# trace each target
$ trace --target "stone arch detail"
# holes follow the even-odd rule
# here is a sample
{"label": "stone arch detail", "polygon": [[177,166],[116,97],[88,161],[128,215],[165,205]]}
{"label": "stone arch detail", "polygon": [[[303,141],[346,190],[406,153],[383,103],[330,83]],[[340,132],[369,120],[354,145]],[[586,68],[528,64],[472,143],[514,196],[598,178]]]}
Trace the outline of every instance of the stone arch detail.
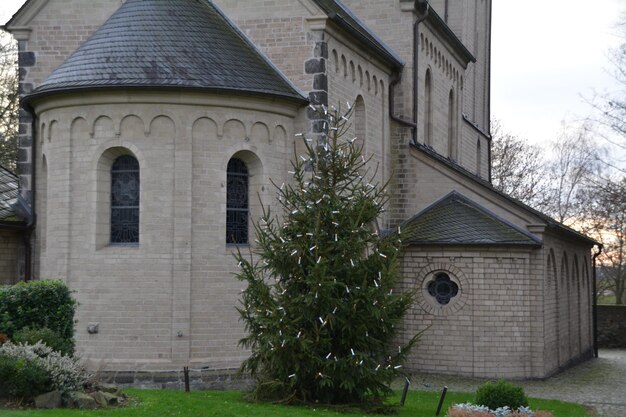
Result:
{"label": "stone arch detail", "polygon": [[159,115],[154,117],[153,117],[149,124],[147,134],[154,137],[174,138],[176,135],[177,128],[174,120],[168,116],[164,115]]}
{"label": "stone arch detail", "polygon": [[145,123],[143,119],[137,115],[133,114],[128,114],[123,117],[120,121],[118,130],[119,136],[123,137],[127,139],[134,139],[139,137],[143,137],[147,136],[148,130]]}
{"label": "stone arch detail", "polygon": [[119,132],[115,130],[115,127],[112,119],[108,116],[104,115],[100,115],[94,119],[91,130],[90,135],[91,137],[100,138],[110,138],[118,136]]}
{"label": "stone arch detail", "polygon": [[566,252],[563,252],[561,262],[559,282],[559,298],[558,302],[559,308],[559,330],[561,333],[559,344],[559,365],[561,366],[568,362],[571,358],[570,333],[569,325],[570,317],[570,299],[571,291],[570,286],[568,257]]}
{"label": "stone arch detail", "polygon": [[554,251],[551,247],[548,252],[546,270],[546,277],[544,301],[545,305],[545,315],[544,319],[545,325],[545,347],[544,349],[545,371],[550,371],[559,367],[560,358],[560,352],[559,348],[560,344],[559,319],[559,294],[557,270]]}
{"label": "stone arch detail", "polygon": [[235,140],[245,140],[248,136],[247,131],[245,125],[241,120],[232,118],[224,122],[222,130],[222,135],[224,139]]}
{"label": "stone arch detail", "polygon": [[274,129],[273,139],[276,141],[280,144],[286,144],[287,136],[287,132],[285,128],[281,125],[277,125]]}
{"label": "stone arch detail", "polygon": [[432,71],[429,67],[425,72],[424,91],[424,123],[423,121],[424,129],[424,136],[423,140],[425,145],[430,146],[434,145],[433,144],[433,92],[432,94],[433,88]]}
{"label": "stone arch detail", "polygon": [[250,139],[256,143],[270,143],[272,140],[268,126],[264,123],[260,122],[253,123],[251,130]]}
{"label": "stone arch detail", "polygon": [[572,356],[576,357],[581,354],[582,338],[581,325],[582,327],[581,313],[581,295],[579,261],[577,254],[574,254],[572,264],[571,284],[572,292],[570,302],[570,344],[572,347]]}
{"label": "stone arch detail", "polygon": [[361,95],[358,95],[355,101],[354,108],[354,132],[356,139],[354,143],[361,151],[361,155],[366,155],[367,139],[367,122],[365,101]]}

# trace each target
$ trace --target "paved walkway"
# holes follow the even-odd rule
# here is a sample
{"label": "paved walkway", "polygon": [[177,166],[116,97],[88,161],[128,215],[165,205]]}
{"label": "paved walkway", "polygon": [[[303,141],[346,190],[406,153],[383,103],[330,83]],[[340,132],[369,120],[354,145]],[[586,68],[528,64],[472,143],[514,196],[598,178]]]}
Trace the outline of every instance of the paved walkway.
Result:
{"label": "paved walkway", "polygon": [[[590,360],[543,381],[515,381],[516,384],[523,386],[527,395],[540,398],[556,399],[565,401],[581,403],[595,409],[598,417],[626,417],[626,349],[599,350],[599,358]],[[474,391],[484,380],[472,378],[454,377],[443,375],[421,374],[414,374],[412,380],[413,388],[439,390],[446,384],[451,391]]]}

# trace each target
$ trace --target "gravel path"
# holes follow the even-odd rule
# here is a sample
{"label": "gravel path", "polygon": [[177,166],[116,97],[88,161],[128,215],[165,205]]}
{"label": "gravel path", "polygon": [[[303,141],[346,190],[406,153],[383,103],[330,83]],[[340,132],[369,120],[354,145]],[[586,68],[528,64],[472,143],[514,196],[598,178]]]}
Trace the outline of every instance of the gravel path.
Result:
{"label": "gravel path", "polygon": [[[523,386],[527,395],[540,398],[556,399],[565,401],[581,403],[595,409],[599,417],[626,417],[626,349],[599,350],[599,358],[590,360],[543,381],[515,381],[516,384]],[[439,390],[446,384],[451,391],[474,391],[484,380],[474,378],[454,377],[444,375],[422,374],[413,374],[412,382],[414,389]]]}

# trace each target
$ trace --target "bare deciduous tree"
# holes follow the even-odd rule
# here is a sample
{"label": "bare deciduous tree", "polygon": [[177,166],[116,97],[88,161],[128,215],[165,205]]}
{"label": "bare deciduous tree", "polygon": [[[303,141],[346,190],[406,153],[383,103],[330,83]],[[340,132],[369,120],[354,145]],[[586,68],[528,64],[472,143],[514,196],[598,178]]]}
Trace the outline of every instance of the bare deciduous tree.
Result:
{"label": "bare deciduous tree", "polygon": [[545,205],[544,198],[547,189],[546,166],[543,150],[539,147],[531,144],[526,140],[505,131],[499,120],[493,120],[492,125],[492,183],[495,188],[529,205],[539,209]]}
{"label": "bare deciduous tree", "polygon": [[6,32],[0,31],[0,164],[13,171],[17,170],[17,162],[19,115],[18,76],[17,53],[17,45],[13,38]]}
{"label": "bare deciduous tree", "polygon": [[626,249],[625,245],[626,233],[626,177],[616,180],[606,179],[602,180],[594,187],[586,190],[584,200],[588,203],[585,207],[585,214],[584,231],[602,243],[604,247],[603,254],[599,259],[600,265],[598,288],[601,292],[609,290],[614,294],[616,304],[626,304]]}

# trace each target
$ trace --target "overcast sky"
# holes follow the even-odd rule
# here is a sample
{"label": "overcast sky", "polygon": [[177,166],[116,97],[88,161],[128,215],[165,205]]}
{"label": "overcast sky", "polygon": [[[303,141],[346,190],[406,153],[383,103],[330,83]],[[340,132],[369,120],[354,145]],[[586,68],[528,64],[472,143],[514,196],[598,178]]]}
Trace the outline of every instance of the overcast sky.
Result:
{"label": "overcast sky", "polygon": [[[610,48],[614,48],[620,43],[619,32],[616,26],[620,18],[626,11],[626,0],[546,0],[534,2],[503,0],[493,0],[492,53],[492,116],[501,120],[505,129],[537,143],[544,143],[555,137],[560,130],[562,121],[584,118],[591,110],[582,98],[591,98],[595,90],[600,92],[617,88],[608,72],[611,68],[608,58]],[[3,24],[18,10],[24,0],[0,0],[0,20]]]}

